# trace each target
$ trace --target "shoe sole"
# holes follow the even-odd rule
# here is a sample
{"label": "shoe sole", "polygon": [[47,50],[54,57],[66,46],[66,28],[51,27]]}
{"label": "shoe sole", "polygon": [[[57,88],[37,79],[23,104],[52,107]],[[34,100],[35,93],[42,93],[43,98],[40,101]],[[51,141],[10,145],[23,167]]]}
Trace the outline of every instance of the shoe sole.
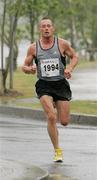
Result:
{"label": "shoe sole", "polygon": [[62,160],[56,160],[53,162],[58,163],[62,163],[64,161]]}

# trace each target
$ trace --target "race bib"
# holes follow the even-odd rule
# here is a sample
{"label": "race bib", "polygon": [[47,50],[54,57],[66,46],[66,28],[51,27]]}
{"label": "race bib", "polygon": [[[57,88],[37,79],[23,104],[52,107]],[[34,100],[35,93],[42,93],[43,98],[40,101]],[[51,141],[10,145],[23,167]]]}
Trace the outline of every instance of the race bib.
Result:
{"label": "race bib", "polygon": [[41,69],[41,73],[42,77],[52,77],[60,75],[59,74],[59,59],[57,58],[51,58],[53,59],[48,59],[44,60],[46,59],[39,61],[42,63],[40,65]]}

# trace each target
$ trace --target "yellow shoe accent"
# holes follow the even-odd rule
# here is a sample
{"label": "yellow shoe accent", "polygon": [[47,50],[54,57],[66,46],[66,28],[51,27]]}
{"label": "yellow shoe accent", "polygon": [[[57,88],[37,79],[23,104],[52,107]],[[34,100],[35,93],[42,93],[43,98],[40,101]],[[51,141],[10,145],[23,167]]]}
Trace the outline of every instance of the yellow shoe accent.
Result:
{"label": "yellow shoe accent", "polygon": [[63,162],[63,157],[62,150],[63,149],[59,148],[55,150],[54,162]]}

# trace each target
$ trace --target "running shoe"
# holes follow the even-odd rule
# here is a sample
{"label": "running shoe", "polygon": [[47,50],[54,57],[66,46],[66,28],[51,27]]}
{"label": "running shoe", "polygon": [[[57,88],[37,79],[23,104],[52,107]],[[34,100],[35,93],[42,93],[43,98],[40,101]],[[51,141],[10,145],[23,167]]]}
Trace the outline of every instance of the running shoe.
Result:
{"label": "running shoe", "polygon": [[54,162],[63,162],[63,157],[62,150],[63,149],[59,148],[55,150]]}

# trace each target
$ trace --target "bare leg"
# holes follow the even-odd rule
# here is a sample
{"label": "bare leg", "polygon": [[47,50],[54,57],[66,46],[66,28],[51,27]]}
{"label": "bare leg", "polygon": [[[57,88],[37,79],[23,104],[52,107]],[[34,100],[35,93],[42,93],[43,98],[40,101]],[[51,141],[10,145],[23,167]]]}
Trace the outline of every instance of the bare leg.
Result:
{"label": "bare leg", "polygon": [[58,130],[56,124],[57,118],[57,114],[54,107],[53,99],[52,97],[47,95],[43,95],[40,99],[40,101],[42,105],[47,116],[48,121],[48,125],[47,127],[50,138],[54,147],[54,149],[60,148],[59,147],[58,134]]}
{"label": "bare leg", "polygon": [[70,119],[70,102],[68,101],[57,101],[56,103],[57,113],[58,111],[58,116],[60,123],[64,126],[65,126],[69,123]]}

